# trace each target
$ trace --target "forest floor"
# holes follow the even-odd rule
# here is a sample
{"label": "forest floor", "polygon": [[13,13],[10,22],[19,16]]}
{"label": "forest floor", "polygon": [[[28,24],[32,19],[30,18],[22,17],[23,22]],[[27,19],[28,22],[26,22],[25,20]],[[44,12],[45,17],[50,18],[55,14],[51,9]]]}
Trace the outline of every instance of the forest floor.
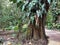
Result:
{"label": "forest floor", "polygon": [[[48,45],[60,45],[60,32],[55,30],[51,30],[45,29],[46,35],[49,36],[49,41]],[[0,39],[2,37],[3,38],[7,40],[7,41],[7,42],[4,42],[4,44],[8,45],[7,44],[7,43],[8,42],[11,43],[8,41],[9,39],[10,37],[11,39],[11,41],[15,43],[11,45],[16,45],[17,41],[17,39],[15,39],[10,35],[11,36],[7,35],[3,36],[5,35],[0,35]],[[3,34],[5,33],[1,32],[0,33],[4,33]],[[10,30],[10,32],[11,32],[11,31]],[[14,36],[14,35],[13,34],[13,36]],[[4,41],[4,40],[3,39],[3,41]],[[0,45],[1,45],[1,44],[0,43]]]}
{"label": "forest floor", "polygon": [[49,36],[49,44],[47,45],[60,45],[60,32],[55,30],[50,30],[46,29],[46,35]]}

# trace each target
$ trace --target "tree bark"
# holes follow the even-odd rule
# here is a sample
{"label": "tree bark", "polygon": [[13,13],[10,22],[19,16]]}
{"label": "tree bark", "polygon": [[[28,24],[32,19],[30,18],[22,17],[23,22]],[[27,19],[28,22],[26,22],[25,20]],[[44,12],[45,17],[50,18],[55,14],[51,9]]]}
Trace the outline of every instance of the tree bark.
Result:
{"label": "tree bark", "polygon": [[[27,37],[29,40],[32,40],[32,42],[31,42],[32,44],[35,45],[35,42],[37,45],[47,45],[48,44],[48,39],[45,33],[45,19],[46,19],[46,15],[44,14],[41,19],[41,17],[37,17],[34,22],[35,24],[31,24],[29,26],[31,30],[30,30],[30,35]],[[35,25],[36,24],[37,18],[38,18],[37,26]],[[31,37],[30,39],[29,37]],[[34,39],[32,40],[32,39]],[[40,42],[38,43],[38,42]],[[33,41],[34,40],[34,41]]]}
{"label": "tree bark", "polygon": [[45,23],[46,15],[43,15],[42,18],[38,17],[37,18],[35,20],[34,24],[35,23],[36,24],[37,19],[38,18],[38,20],[37,24],[38,26],[32,24],[30,24],[30,28],[32,29],[32,38],[35,39],[46,39],[47,41],[47,38],[45,32]]}

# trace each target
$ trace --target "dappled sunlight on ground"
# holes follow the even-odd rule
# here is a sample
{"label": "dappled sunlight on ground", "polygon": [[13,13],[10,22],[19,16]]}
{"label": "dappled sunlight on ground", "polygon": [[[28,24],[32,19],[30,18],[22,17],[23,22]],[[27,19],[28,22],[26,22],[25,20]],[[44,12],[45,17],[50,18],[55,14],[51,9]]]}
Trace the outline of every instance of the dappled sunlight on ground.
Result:
{"label": "dappled sunlight on ground", "polygon": [[46,35],[49,36],[49,44],[47,45],[60,45],[60,32],[58,31],[45,29]]}
{"label": "dappled sunlight on ground", "polygon": [[51,40],[49,40],[49,44],[47,45],[60,45],[60,42]]}

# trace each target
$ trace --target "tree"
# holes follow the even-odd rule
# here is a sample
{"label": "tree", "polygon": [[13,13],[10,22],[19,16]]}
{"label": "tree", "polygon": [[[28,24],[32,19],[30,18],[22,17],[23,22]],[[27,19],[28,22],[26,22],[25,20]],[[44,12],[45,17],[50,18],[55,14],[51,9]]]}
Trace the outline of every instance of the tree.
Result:
{"label": "tree", "polygon": [[[53,0],[9,0],[12,1],[15,3],[17,3],[17,6],[20,7],[20,11],[21,11],[27,15],[23,15],[24,17],[22,21],[24,22],[24,21],[27,17],[28,21],[28,26],[30,29],[30,36],[26,38],[30,40],[32,39],[37,40],[41,39],[40,42],[41,40],[46,42],[42,42],[43,44],[42,45],[44,44],[45,45],[47,45],[48,41],[47,37],[45,33],[45,26],[44,28],[45,25],[46,15],[48,11],[50,4],[52,1]],[[47,44],[45,44],[45,43],[46,43]]]}

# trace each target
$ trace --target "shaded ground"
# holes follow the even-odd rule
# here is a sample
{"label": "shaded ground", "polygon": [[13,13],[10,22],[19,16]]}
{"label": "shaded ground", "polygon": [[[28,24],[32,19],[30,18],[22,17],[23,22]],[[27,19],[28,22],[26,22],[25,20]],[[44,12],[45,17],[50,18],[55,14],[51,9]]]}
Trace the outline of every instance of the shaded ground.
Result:
{"label": "shaded ground", "polygon": [[[51,30],[46,29],[46,35],[49,36],[49,44],[47,45],[60,45],[60,32],[59,31]],[[0,35],[0,39],[1,37],[7,40],[8,41],[10,37],[12,39],[9,41],[13,42],[14,45],[16,45],[17,41],[17,39],[14,39],[11,34],[9,37],[9,35],[5,35],[4,37],[4,33],[0,31],[0,34],[3,33],[3,35]],[[5,41],[4,43],[6,43]],[[11,31],[10,30],[10,32],[11,32]],[[0,43],[0,45],[1,45],[1,44]],[[19,45],[20,45],[20,44],[19,43]]]}

